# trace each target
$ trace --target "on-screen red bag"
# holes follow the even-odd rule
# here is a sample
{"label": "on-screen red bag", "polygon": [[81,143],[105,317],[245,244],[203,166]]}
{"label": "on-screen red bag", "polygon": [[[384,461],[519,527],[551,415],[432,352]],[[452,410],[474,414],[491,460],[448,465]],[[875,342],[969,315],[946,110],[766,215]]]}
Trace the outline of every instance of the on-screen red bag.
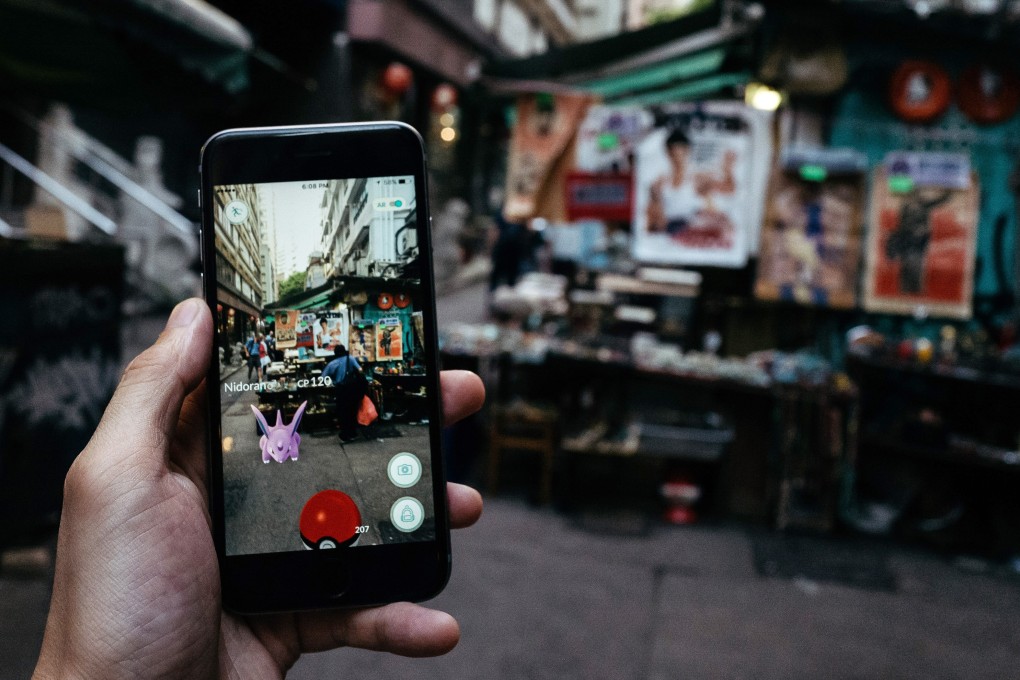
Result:
{"label": "on-screen red bag", "polygon": [[365,395],[359,409],[357,419],[359,424],[363,426],[368,426],[377,419],[378,414],[373,402],[367,395]]}

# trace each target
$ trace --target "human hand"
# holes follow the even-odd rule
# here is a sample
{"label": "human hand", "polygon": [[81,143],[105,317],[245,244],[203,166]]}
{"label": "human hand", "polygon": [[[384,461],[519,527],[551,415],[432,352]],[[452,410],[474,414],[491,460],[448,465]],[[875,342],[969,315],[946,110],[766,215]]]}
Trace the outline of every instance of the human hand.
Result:
{"label": "human hand", "polygon": [[[91,441],[76,460],[67,476],[51,607],[35,678],[281,678],[302,653],[352,646],[412,656],[438,655],[449,651],[459,640],[459,626],[450,615],[405,602],[376,608],[240,617],[221,609],[219,574],[206,498],[205,378],[213,325],[207,304],[195,298],[177,305],[158,341],[130,363]],[[462,370],[442,373],[443,406],[448,425],[480,409],[485,394],[478,377]],[[482,498],[468,486],[448,485],[451,526],[468,527],[481,516]]]}

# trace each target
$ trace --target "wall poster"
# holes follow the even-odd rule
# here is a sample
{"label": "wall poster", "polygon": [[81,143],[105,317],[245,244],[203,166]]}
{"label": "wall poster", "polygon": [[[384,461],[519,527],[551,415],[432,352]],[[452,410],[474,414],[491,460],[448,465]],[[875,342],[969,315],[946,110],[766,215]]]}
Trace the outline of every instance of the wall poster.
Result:
{"label": "wall poster", "polygon": [[331,312],[325,312],[318,315],[313,326],[314,344],[314,356],[333,356],[335,347],[339,345],[348,346],[348,323],[347,310]]}
{"label": "wall poster", "polygon": [[786,151],[774,172],[766,208],[754,295],[760,299],[790,301],[802,304],[850,309],[856,305],[856,287],[860,265],[864,197],[864,179],[868,158],[852,149],[807,149]]}
{"label": "wall poster", "polygon": [[865,309],[874,313],[914,314],[921,310],[928,315],[964,319],[971,317],[977,225],[979,216],[979,185],[966,154],[895,152],[887,155],[883,165],[875,170],[872,188],[872,203],[866,251]]}
{"label": "wall poster", "polygon": [[680,105],[656,112],[656,127],[638,146],[636,155],[633,230],[633,255],[638,261],[662,264],[718,266],[737,268],[746,265],[749,249],[751,190],[752,148],[744,104],[709,103]]}
{"label": "wall poster", "polygon": [[280,310],[275,313],[276,342],[278,350],[294,348],[297,343],[297,332],[298,312],[295,310]]}
{"label": "wall poster", "polygon": [[350,354],[360,362],[372,362],[376,361],[376,334],[375,325],[373,322],[362,320],[352,322],[349,334],[350,340],[348,349]]}
{"label": "wall poster", "polygon": [[403,356],[403,331],[401,322],[399,317],[379,318],[376,322],[376,361],[402,360]]}

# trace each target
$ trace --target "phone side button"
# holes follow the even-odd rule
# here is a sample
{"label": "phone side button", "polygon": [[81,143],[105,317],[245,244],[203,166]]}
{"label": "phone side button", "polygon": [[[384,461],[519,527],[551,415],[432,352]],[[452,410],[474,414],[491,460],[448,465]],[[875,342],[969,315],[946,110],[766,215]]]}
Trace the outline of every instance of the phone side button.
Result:
{"label": "phone side button", "polygon": [[331,598],[338,598],[344,595],[350,586],[350,569],[345,560],[339,556],[327,556],[318,561],[315,576],[315,585],[324,596]]}

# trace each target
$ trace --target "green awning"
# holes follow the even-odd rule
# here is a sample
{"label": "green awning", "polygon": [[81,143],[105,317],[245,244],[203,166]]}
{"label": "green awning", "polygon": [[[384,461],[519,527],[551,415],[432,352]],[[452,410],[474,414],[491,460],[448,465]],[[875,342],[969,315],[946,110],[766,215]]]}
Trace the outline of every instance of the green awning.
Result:
{"label": "green awning", "polygon": [[752,77],[750,72],[720,74],[674,87],[655,91],[615,100],[612,104],[647,106],[702,98],[719,92],[727,88],[744,85],[750,81]]}
{"label": "green awning", "polygon": [[607,101],[620,96],[646,90],[662,88],[668,85],[701,77],[718,72],[727,56],[727,50],[723,48],[716,48],[697,53],[688,57],[676,59],[616,76],[593,81],[578,83],[579,87],[590,90],[601,95]]}
{"label": "green awning", "polygon": [[304,310],[325,305],[330,302],[333,292],[332,287],[329,290],[312,295],[308,298],[289,306],[288,309],[300,310]]}
{"label": "green awning", "polygon": [[0,0],[0,82],[64,101],[116,106],[137,106],[148,98],[173,97],[187,91],[191,97],[205,94],[195,87],[206,87],[232,95],[247,88],[249,56],[254,48],[251,36],[238,22],[202,0],[91,0],[87,4],[68,0]]}

